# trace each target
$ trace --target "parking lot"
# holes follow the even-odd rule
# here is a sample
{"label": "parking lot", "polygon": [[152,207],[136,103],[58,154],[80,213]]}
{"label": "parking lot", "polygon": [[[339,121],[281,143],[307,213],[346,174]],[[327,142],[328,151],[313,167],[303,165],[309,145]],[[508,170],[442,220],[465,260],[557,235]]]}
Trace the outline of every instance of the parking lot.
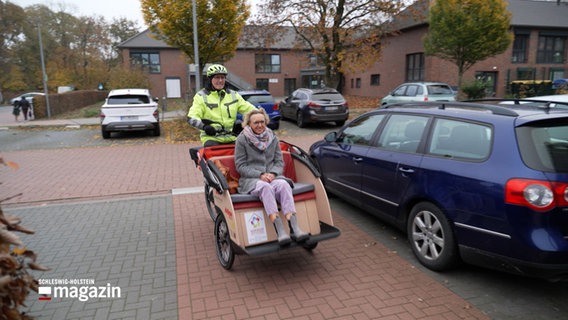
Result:
{"label": "parking lot", "polygon": [[[29,313],[39,319],[146,319],[287,319],[540,319],[565,318],[568,314],[566,285],[523,278],[468,266],[462,267],[450,273],[438,274],[422,268],[412,256],[403,235],[380,221],[337,199],[330,199],[335,221],[343,233],[339,238],[321,243],[312,254],[299,248],[258,257],[238,256],[232,271],[222,269],[215,256],[211,221],[204,206],[201,174],[190,161],[187,151],[192,144],[144,143],[149,137],[127,137],[129,143],[107,142],[98,145],[97,132],[69,130],[63,135],[41,130],[27,132],[26,139],[43,139],[41,143],[7,150],[5,146],[18,146],[22,133],[6,128],[0,131],[1,156],[20,165],[18,171],[2,167],[0,199],[22,194],[3,203],[4,211],[23,217],[23,224],[36,230],[36,235],[22,237],[26,245],[39,254],[38,262],[50,267],[52,271],[35,274],[39,279],[93,279],[97,285],[110,285],[122,288],[121,297],[83,301],[71,298],[40,301],[34,292],[28,299]],[[285,123],[282,129],[283,138],[306,149],[329,128],[308,128],[307,134],[298,135],[292,123]]]}

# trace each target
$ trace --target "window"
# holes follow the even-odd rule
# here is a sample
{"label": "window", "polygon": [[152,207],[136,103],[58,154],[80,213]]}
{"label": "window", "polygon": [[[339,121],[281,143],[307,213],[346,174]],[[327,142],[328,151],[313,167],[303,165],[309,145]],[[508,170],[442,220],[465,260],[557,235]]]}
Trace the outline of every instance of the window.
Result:
{"label": "window", "polygon": [[536,70],[533,68],[518,68],[517,71],[517,79],[520,80],[534,80],[536,75]]}
{"label": "window", "polygon": [[373,115],[360,119],[356,122],[352,122],[349,126],[345,128],[341,135],[339,139],[341,143],[348,144],[369,145],[374,133],[384,117],[382,113],[381,115]]}
{"label": "window", "polygon": [[397,87],[394,91],[393,89],[392,95],[395,96],[403,96],[405,94],[407,86],[405,85],[401,85],[403,86]]}
{"label": "window", "polygon": [[409,96],[416,96],[419,87],[414,85],[412,85],[407,87],[406,94],[404,95]]}
{"label": "window", "polygon": [[491,140],[492,132],[491,127],[478,124],[448,119],[439,119],[435,121],[430,145],[428,152],[433,155],[442,156],[448,158],[458,158],[470,160],[481,160],[488,157],[491,149]]}
{"label": "window", "polygon": [[372,74],[370,80],[370,85],[373,86],[379,86],[380,84],[380,74]]}
{"label": "window", "polygon": [[549,71],[549,79],[553,81],[556,80],[560,79],[564,79],[565,77],[564,75],[565,73],[563,68],[550,68]]}
{"label": "window", "polygon": [[160,61],[160,54],[157,52],[130,52],[130,58],[131,66],[140,66],[144,70],[150,73],[156,74],[161,72]]}
{"label": "window", "polygon": [[256,73],[281,73],[281,68],[280,55],[276,54],[255,54],[255,69]]}
{"label": "window", "polygon": [[361,78],[357,78],[356,81],[356,88],[361,88]]}
{"label": "window", "polygon": [[269,91],[269,79],[265,78],[260,78],[256,79],[256,88],[260,90],[265,90]]}
{"label": "window", "polygon": [[513,45],[512,58],[512,62],[515,63],[526,63],[527,61],[527,55],[529,39],[529,35],[527,34],[515,34],[515,37]]}
{"label": "window", "polygon": [[390,150],[406,152],[416,152],[425,128],[428,121],[428,117],[398,114],[390,117],[383,130],[379,140],[379,146],[386,149]]}
{"label": "window", "polygon": [[424,53],[416,53],[407,55],[406,60],[406,81],[424,81]]}
{"label": "window", "polygon": [[562,36],[544,36],[540,35],[539,38],[537,54],[537,63],[563,63],[565,56],[565,41],[566,37]]}
{"label": "window", "polygon": [[555,119],[516,128],[517,135],[522,158],[527,165],[535,170],[558,173],[560,172],[564,173],[568,172],[568,163],[566,159],[568,155],[568,123],[559,121]]}

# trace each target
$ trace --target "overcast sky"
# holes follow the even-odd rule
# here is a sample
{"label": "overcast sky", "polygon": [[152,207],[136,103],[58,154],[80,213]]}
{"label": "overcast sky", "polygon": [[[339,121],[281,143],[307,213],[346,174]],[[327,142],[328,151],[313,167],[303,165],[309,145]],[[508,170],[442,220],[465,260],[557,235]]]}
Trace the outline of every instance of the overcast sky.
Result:
{"label": "overcast sky", "polygon": [[[51,10],[56,11],[61,7],[65,7],[65,11],[77,16],[88,16],[99,15],[105,17],[109,22],[113,18],[118,18],[123,17],[132,20],[137,21],[140,27],[144,26],[139,0],[55,0],[7,0],[22,7],[26,7],[35,4],[42,4],[48,6]],[[252,5],[261,2],[258,0],[246,0]]]}

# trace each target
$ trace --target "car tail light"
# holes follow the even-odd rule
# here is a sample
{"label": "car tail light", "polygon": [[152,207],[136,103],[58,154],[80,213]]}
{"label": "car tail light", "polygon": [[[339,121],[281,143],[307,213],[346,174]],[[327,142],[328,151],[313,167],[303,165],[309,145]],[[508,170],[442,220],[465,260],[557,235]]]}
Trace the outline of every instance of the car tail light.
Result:
{"label": "car tail light", "polygon": [[428,97],[426,94],[424,97],[424,101],[428,101]]}
{"label": "car tail light", "polygon": [[102,121],[106,116],[102,111],[99,116]]}
{"label": "car tail light", "polygon": [[279,104],[277,103],[276,102],[273,106],[272,110],[274,111],[278,111],[279,109]]}
{"label": "car tail light", "polygon": [[536,211],[548,211],[556,207],[568,206],[568,183],[541,181],[542,180],[519,179],[512,179],[507,182],[505,190],[505,202],[511,204],[526,206]]}
{"label": "car tail light", "polygon": [[305,106],[311,109],[321,109],[321,106],[315,103],[311,102],[310,102]]}
{"label": "car tail light", "polygon": [[156,120],[159,120],[159,113],[157,110],[153,112],[153,116],[154,116]]}

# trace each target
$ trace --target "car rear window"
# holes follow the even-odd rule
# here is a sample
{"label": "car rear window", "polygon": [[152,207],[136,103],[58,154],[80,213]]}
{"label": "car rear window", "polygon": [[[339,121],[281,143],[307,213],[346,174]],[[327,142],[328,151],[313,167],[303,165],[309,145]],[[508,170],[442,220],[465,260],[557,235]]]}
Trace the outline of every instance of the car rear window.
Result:
{"label": "car rear window", "polygon": [[427,87],[429,96],[430,95],[453,95],[453,92],[450,86],[446,85],[428,85]]}
{"label": "car rear window", "polygon": [[244,95],[243,98],[247,101],[253,104],[271,103],[275,103],[275,101],[272,95]]}
{"label": "car rear window", "polygon": [[551,172],[567,173],[568,171],[568,133],[568,119],[561,121],[557,119],[553,121],[545,121],[516,128],[518,142],[522,158],[526,165],[536,170]]}
{"label": "car rear window", "polygon": [[339,93],[325,92],[321,93],[314,93],[312,97],[313,100],[317,100],[321,101],[324,100],[329,101],[333,101],[344,100],[343,96]]}
{"label": "car rear window", "polygon": [[144,95],[120,95],[116,96],[112,96],[108,98],[107,103],[109,105],[130,104],[146,104],[150,103],[149,97]]}

